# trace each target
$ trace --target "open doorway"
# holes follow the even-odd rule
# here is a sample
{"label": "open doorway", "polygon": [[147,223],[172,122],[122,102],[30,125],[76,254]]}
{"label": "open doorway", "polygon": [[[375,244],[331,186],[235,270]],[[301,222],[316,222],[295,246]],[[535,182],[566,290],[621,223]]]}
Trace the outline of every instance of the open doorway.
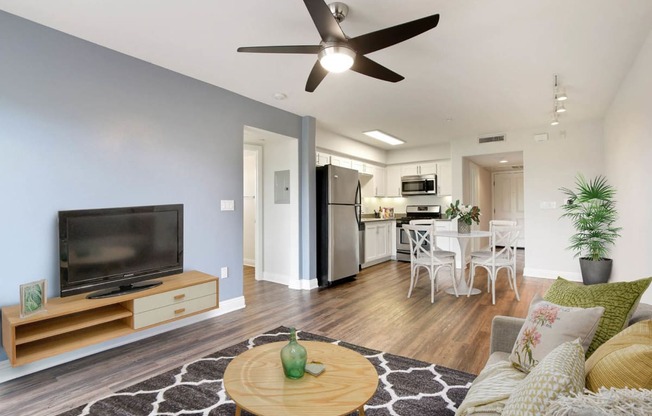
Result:
{"label": "open doorway", "polygon": [[[516,221],[520,229],[518,247],[524,248],[526,243],[525,238],[524,185],[524,168],[522,152],[507,152],[501,153],[463,157],[464,170],[463,177],[464,188],[463,196],[466,203],[478,205],[482,210],[480,229],[489,230],[489,220],[511,220]],[[487,242],[474,242],[474,250]]]}
{"label": "open doorway", "polygon": [[[243,163],[243,264],[250,267],[253,262],[255,269],[254,275],[256,280],[263,280],[288,285],[299,279],[299,182],[298,141],[294,138],[288,137],[251,127],[245,126],[244,130]],[[283,186],[279,186],[279,178],[284,178]],[[282,190],[285,195],[279,195]]]}

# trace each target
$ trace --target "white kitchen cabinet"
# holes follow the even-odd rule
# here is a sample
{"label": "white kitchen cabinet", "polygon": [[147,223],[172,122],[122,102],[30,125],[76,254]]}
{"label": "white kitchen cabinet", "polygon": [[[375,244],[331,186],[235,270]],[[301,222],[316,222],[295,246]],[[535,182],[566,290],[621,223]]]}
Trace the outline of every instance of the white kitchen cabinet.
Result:
{"label": "white kitchen cabinet", "polygon": [[386,189],[385,196],[391,197],[394,196],[401,196],[401,165],[391,165],[386,168]]}
{"label": "white kitchen cabinet", "polygon": [[352,160],[347,158],[341,157],[342,156],[331,155],[330,158],[330,164],[337,166],[348,168],[352,168]]}
{"label": "white kitchen cabinet", "polygon": [[401,176],[422,175],[433,174],[437,173],[437,163],[420,163],[418,164],[410,164],[400,165],[401,171]]}
{"label": "white kitchen cabinet", "polygon": [[365,267],[385,261],[390,259],[392,255],[392,241],[394,237],[395,227],[395,221],[371,221],[365,223],[365,255],[363,267]]}
{"label": "white kitchen cabinet", "polygon": [[319,166],[323,166],[330,163],[330,155],[322,152],[316,152],[316,165]]}
{"label": "white kitchen cabinet", "polygon": [[437,161],[437,194],[443,196],[452,195],[452,165],[450,160]]}
{"label": "white kitchen cabinet", "polygon": [[356,160],[351,160],[351,169],[358,170],[356,171],[364,173],[364,163],[360,161]]}
{"label": "white kitchen cabinet", "polygon": [[378,166],[374,166],[373,169],[374,193],[374,196],[378,197],[382,197],[386,196],[386,169],[382,167]]}

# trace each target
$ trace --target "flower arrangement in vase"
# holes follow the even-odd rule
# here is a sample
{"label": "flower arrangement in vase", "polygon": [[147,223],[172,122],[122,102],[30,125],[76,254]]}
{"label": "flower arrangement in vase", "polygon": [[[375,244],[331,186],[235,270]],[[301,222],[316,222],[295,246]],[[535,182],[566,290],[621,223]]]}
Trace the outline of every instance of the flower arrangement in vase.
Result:
{"label": "flower arrangement in vase", "polygon": [[460,200],[456,200],[455,203],[451,203],[446,211],[446,215],[451,219],[458,218],[458,232],[463,233],[469,233],[472,222],[479,223],[480,210],[478,206],[460,204]]}

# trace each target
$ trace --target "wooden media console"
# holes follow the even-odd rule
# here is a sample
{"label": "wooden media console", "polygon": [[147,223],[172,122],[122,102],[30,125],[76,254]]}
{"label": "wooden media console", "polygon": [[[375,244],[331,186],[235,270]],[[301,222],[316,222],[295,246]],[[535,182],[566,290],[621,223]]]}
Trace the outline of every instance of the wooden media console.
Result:
{"label": "wooden media console", "polygon": [[21,318],[19,304],[2,308],[2,343],[12,366],[18,366],[112,339],[189,316],[219,308],[219,287],[218,278],[198,271],[190,271],[157,279],[163,284],[146,290],[108,298],[96,299],[86,299],[87,293],[68,297],[48,299],[46,306],[48,310]]}

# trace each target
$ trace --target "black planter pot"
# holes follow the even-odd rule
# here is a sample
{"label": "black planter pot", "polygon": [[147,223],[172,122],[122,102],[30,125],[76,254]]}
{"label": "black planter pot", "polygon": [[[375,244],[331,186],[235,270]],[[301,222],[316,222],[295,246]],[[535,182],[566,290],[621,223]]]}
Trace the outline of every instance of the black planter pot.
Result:
{"label": "black planter pot", "polygon": [[594,261],[589,258],[584,257],[579,259],[580,261],[580,266],[583,282],[586,285],[605,283],[609,280],[611,274],[613,261],[610,259],[604,258],[598,261]]}

